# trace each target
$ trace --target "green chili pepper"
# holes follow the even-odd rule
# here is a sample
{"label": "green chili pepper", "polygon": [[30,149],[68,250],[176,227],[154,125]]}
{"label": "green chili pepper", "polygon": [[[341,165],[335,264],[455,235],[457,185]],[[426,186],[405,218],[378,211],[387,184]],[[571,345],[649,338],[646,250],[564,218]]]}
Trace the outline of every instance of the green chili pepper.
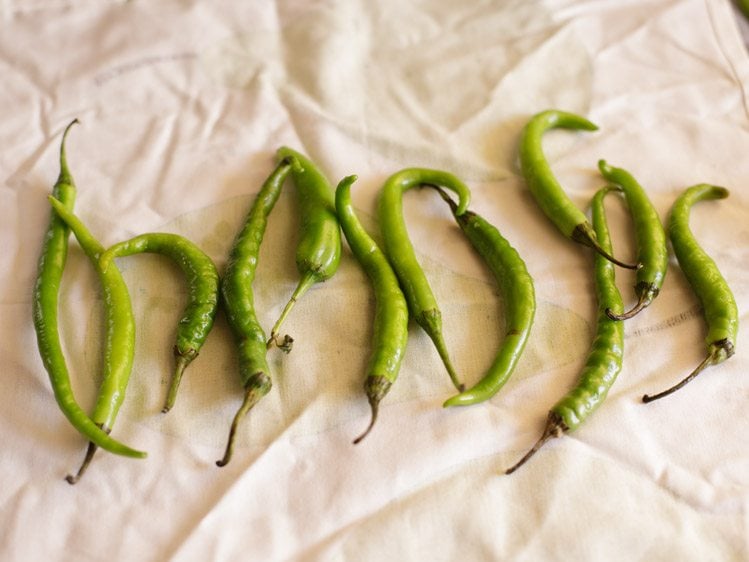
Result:
{"label": "green chili pepper", "polygon": [[600,160],[598,165],[602,175],[607,181],[620,187],[633,221],[637,251],[637,262],[642,265],[637,271],[636,276],[635,293],[638,298],[636,305],[630,310],[619,315],[609,312],[609,317],[615,320],[623,320],[631,318],[650,304],[657,296],[663,284],[668,265],[668,253],[665,231],[656,210],[644,190],[631,174],[625,170],[608,165],[605,160]]}
{"label": "green chili pepper", "polygon": [[180,267],[188,282],[188,301],[177,326],[176,342],[173,349],[176,361],[176,367],[163,409],[164,414],[174,405],[182,375],[185,369],[197,356],[209,333],[213,326],[218,304],[219,279],[215,264],[197,245],[180,235],[167,233],[146,233],[114,245],[100,257],[101,269],[106,270],[114,258],[128,256],[141,253],[156,253],[168,257]]}
{"label": "green chili pepper", "polygon": [[542,140],[544,133],[551,129],[559,128],[577,130],[595,131],[599,128],[587,119],[571,113],[557,110],[546,110],[533,116],[524,128],[520,140],[519,155],[522,172],[531,193],[542,210],[564,235],[574,241],[590,247],[617,265],[631,269],[637,269],[638,265],[625,264],[604,251],[597,239],[595,233],[583,212],[578,209],[568,197],[553,173],[543,151]]}
{"label": "green chili pepper", "polygon": [[[94,410],[91,416],[92,421],[108,433],[112,428],[123,401],[131,372],[134,358],[135,334],[135,325],[129,292],[118,268],[113,266],[103,270],[98,262],[104,248],[81,221],[58,200],[50,196],[50,201],[57,214],[68,226],[74,234],[84,252],[95,267],[102,285],[106,323],[103,375]],[[81,467],[76,475],[68,475],[67,481],[72,484],[76,483],[84,474],[98,447],[95,442],[91,442]]]}
{"label": "green chili pepper", "polygon": [[731,290],[714,261],[698,244],[689,226],[689,217],[692,206],[699,201],[726,198],[730,194],[726,188],[705,184],[699,184],[686,189],[677,199],[672,208],[668,225],[669,236],[680,267],[702,305],[708,328],[706,339],[706,357],[697,368],[678,384],[657,394],[643,396],[643,402],[650,402],[672,393],[684,386],[702,372],[706,367],[719,364],[734,355],[738,328],[738,309]]}
{"label": "green chili pepper", "polygon": [[[32,301],[34,325],[37,336],[39,350],[44,366],[48,373],[55,398],[62,412],[74,427],[91,442],[104,449],[116,454],[132,457],[145,457],[146,453],[131,448],[115,440],[92,421],[76,401],[72,389],[68,370],[59,336],[57,315],[59,290],[67,255],[69,229],[56,212],[52,211],[38,266],[38,275],[34,288]],[[58,198],[66,208],[72,210],[76,193],[75,185],[67,165],[65,151],[65,140],[72,125],[79,121],[74,120],[66,127],[61,144],[60,153],[60,174],[52,192],[53,197]]]}
{"label": "green chili pepper", "polygon": [[498,230],[481,216],[469,210],[456,217],[457,205],[441,188],[437,187],[438,192],[450,207],[459,226],[475,249],[484,260],[497,281],[505,308],[506,322],[506,333],[502,344],[490,368],[476,385],[445,401],[444,406],[470,405],[484,401],[495,395],[507,381],[514,370],[526,344],[533,321],[536,307],[533,279],[528,272],[524,262],[518,253],[501,234]]}
{"label": "green chili pepper", "polygon": [[372,283],[376,301],[374,324],[373,349],[367,369],[367,375],[364,386],[372,412],[371,422],[364,432],[354,440],[355,444],[361,441],[371,430],[376,420],[379,404],[397,378],[406,347],[408,334],[408,308],[396,276],[384,254],[361,224],[356,215],[351,202],[350,188],[357,176],[348,176],[339,183],[336,192],[336,208],[341,226],[350,248]]}
{"label": "green chili pepper", "polygon": [[341,252],[341,233],[335,209],[334,192],[329,182],[318,168],[303,155],[287,147],[281,147],[277,152],[278,161],[292,157],[299,165],[292,168],[292,176],[296,189],[301,220],[299,241],[296,252],[296,265],[301,277],[299,282],[291,297],[271,331],[271,335],[267,343],[268,348],[275,343],[285,351],[290,351],[294,339],[287,335],[280,345],[277,340],[281,326],[293,308],[294,304],[315,284],[331,278],[338,269]]}
{"label": "green chili pepper", "polygon": [[459,380],[449,356],[442,332],[442,317],[435,298],[425,275],[416,258],[415,252],[409,238],[402,210],[403,193],[414,186],[427,185],[437,185],[450,189],[459,195],[460,200],[456,213],[459,217],[465,212],[470,200],[470,190],[458,178],[446,172],[421,168],[408,168],[395,173],[386,180],[380,194],[378,212],[383,238],[384,251],[399,280],[411,314],[432,340],[447,370],[452,382],[459,391],[464,391],[464,386]]}
{"label": "green chili pepper", "polygon": [[232,458],[235,435],[239,424],[249,410],[271,390],[272,382],[266,357],[267,351],[265,333],[256,317],[252,287],[255,276],[259,252],[266,228],[268,216],[276,203],[287,175],[299,164],[292,157],[285,157],[266,180],[256,197],[241,229],[234,240],[221,283],[221,298],[228,322],[238,347],[239,373],[245,392],[244,399],[232,422],[224,457],[216,463],[224,467]]}
{"label": "green chili pepper", "polygon": [[[605,310],[620,311],[623,307],[622,299],[615,282],[615,272],[612,263],[601,254],[595,256],[595,281],[598,306],[596,335],[576,386],[550,409],[545,428],[541,437],[529,452],[516,464],[505,472],[511,474],[529,459],[548,440],[574,430],[598,408],[605,399],[622,366],[624,343],[624,331],[622,322],[611,320]],[[605,252],[611,253],[611,245],[603,202],[606,193],[619,187],[607,186],[597,192],[592,201],[592,224],[598,241]]]}

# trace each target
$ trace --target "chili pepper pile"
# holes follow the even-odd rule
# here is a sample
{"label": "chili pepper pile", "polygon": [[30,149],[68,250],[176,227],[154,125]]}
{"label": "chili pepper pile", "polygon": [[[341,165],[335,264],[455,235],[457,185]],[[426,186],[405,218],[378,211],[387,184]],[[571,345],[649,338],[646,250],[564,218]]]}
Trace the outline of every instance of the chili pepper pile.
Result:
{"label": "chili pepper pile", "polygon": [[[409,167],[388,177],[381,190],[377,214],[384,247],[380,248],[355,215],[350,192],[357,176],[345,177],[335,190],[315,164],[298,152],[284,146],[277,151],[277,164],[254,199],[220,276],[212,260],[194,243],[177,234],[145,233],[105,249],[73,211],[76,188],[66,162],[65,143],[74,121],[64,130],[60,148],[60,173],[49,198],[52,211],[40,258],[33,298],[33,318],[40,354],[61,412],[90,443],[79,470],[65,478],[72,485],[82,477],[99,448],[123,456],[143,458],[147,455],[109,436],[125,396],[133,363],[135,326],[129,292],[114,259],[145,252],[162,254],[179,265],[188,285],[188,300],[176,328],[175,369],[162,412],[166,413],[174,406],[183,372],[198,355],[213,326],[218,307],[223,307],[237,347],[239,378],[246,394],[230,425],[225,454],[216,464],[221,467],[230,462],[242,419],[273,387],[266,354],[273,346],[290,353],[294,338],[279,333],[295,304],[312,285],[330,279],[339,268],[343,235],[372,285],[376,302],[372,348],[364,379],[364,390],[371,408],[371,421],[353,443],[358,443],[373,429],[381,402],[395,382],[407,347],[409,318],[413,318],[431,338],[457,393],[444,402],[445,407],[477,404],[493,397],[510,378],[530,337],[536,309],[533,279],[520,255],[493,225],[469,208],[471,191],[460,179],[445,171]],[[720,363],[734,354],[739,316],[733,295],[714,262],[698,244],[688,225],[690,208],[698,201],[728,197],[727,189],[701,183],[685,190],[674,203],[666,231],[644,188],[627,171],[600,160],[597,167],[607,184],[594,195],[590,205],[592,221],[568,198],[545,157],[542,147],[543,133],[554,128],[593,131],[598,127],[583,117],[567,112],[549,109],[532,117],[521,132],[519,151],[522,175],[536,203],[565,237],[595,250],[592,273],[598,306],[596,333],[576,385],[551,408],[541,438],[522,459],[505,472],[512,473],[550,439],[577,428],[601,405],[621,369],[624,356],[623,322],[644,310],[660,293],[668,265],[667,231],[677,260],[702,304],[708,328],[705,360],[679,384],[657,394],[642,397],[647,403],[678,390],[708,366]],[[493,361],[476,385],[466,389],[453,365],[443,334],[440,309],[408,236],[402,209],[403,192],[418,186],[430,186],[447,203],[459,228],[496,280],[506,315],[506,332]],[[106,320],[103,371],[94,410],[89,416],[75,400],[58,331],[58,299],[71,230],[94,268],[102,287]],[[300,235],[295,257],[300,280],[268,337],[256,316],[252,287],[268,218],[287,179],[293,182],[299,203]],[[621,195],[632,218],[637,264],[627,264],[615,258],[602,201],[609,192]],[[627,312],[615,281],[615,265],[636,270],[635,303]],[[453,191],[460,199],[456,203],[445,190]]]}

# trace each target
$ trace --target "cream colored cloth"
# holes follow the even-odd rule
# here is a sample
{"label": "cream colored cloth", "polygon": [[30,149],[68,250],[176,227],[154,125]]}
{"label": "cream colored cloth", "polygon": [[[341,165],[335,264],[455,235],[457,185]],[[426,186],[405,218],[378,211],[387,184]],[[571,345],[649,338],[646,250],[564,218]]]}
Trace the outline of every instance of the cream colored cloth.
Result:
{"label": "cream colored cloth", "polygon": [[[589,347],[595,320],[590,251],[562,237],[536,206],[519,175],[516,152],[519,129],[533,113],[551,107],[583,113],[601,127],[596,133],[551,132],[543,144],[555,172],[576,204],[585,209],[599,185],[598,158],[628,169],[645,188],[663,218],[683,188],[706,181],[731,188],[730,199],[696,206],[691,226],[734,290],[743,325],[749,305],[749,119],[747,104],[749,61],[732,5],[726,0],[541,1],[472,2],[438,1],[200,2],[27,2],[7,0],[0,5],[0,296],[2,384],[0,395],[0,560],[54,560],[254,560],[441,561],[466,560],[746,560],[749,556],[749,341],[740,330],[735,358],[709,370],[674,397],[645,406],[639,397],[675,383],[703,358],[705,327],[697,301],[673,259],[661,294],[649,309],[626,323],[625,364],[605,403],[578,431],[552,441],[513,476],[502,475],[539,437],[548,410],[574,383]],[[399,378],[383,402],[376,428],[359,446],[350,444],[369,421],[369,409],[361,387],[372,341],[373,295],[366,277],[346,247],[337,276],[303,296],[283,328],[295,337],[293,353],[269,352],[274,387],[242,424],[233,461],[223,469],[215,466],[242,395],[231,336],[222,313],[199,358],[187,370],[174,411],[160,414],[171,372],[174,327],[187,292],[177,268],[157,255],[119,260],[133,300],[138,330],[134,370],[113,437],[150,453],[145,461],[100,452],[75,488],[62,479],[81,462],[86,444],[59,412],[39,356],[31,320],[31,289],[49,210],[46,198],[57,175],[60,131],[75,116],[83,122],[68,136],[68,161],[78,186],[77,213],[105,245],[148,231],[177,232],[198,243],[223,269],[228,249],[258,188],[273,168],[273,151],[284,143],[308,154],[335,184],[343,175],[358,173],[352,200],[363,222],[377,237],[376,196],[385,178],[403,167],[428,166],[456,173],[473,189],[472,208],[494,223],[522,255],[535,282],[538,312],[528,345],[513,377],[493,399],[478,405],[447,410],[440,404],[455,392],[429,340],[414,323]],[[405,215],[415,248],[442,307],[446,342],[461,376],[470,384],[480,379],[501,342],[503,311],[492,277],[456,229],[444,204],[432,192],[415,190],[404,197]],[[77,398],[88,410],[93,404],[101,364],[102,302],[98,280],[73,240],[60,304],[61,330]],[[296,284],[297,206],[289,183],[270,219],[254,287],[259,320],[269,330]],[[616,254],[633,258],[631,225],[621,202],[607,201]],[[625,302],[633,304],[632,273],[616,270]]]}

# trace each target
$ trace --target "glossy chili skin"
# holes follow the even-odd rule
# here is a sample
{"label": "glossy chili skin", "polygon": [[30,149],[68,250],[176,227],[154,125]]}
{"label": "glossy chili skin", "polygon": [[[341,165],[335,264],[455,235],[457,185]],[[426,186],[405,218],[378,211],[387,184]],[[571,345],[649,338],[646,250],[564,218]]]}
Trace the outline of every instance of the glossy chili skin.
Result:
{"label": "glossy chili skin", "polygon": [[551,129],[594,131],[599,128],[584,117],[568,112],[553,109],[540,112],[530,119],[522,131],[519,146],[519,156],[522,173],[528,187],[537,204],[563,235],[577,242],[590,247],[618,265],[632,269],[638,266],[622,263],[604,252],[596,237],[595,232],[584,213],[574,205],[553,173],[544,153],[542,143],[544,134]]}
{"label": "glossy chili skin", "polygon": [[632,218],[637,250],[637,261],[641,266],[636,273],[635,294],[638,300],[634,308],[620,315],[608,314],[614,320],[624,320],[632,317],[652,303],[659,293],[664,281],[668,265],[668,252],[666,234],[657,211],[643,188],[627,170],[609,165],[605,160],[599,160],[598,167],[603,177],[612,184],[620,188]]}
{"label": "glossy chili skin", "polygon": [[[281,147],[277,152],[277,160],[291,159],[299,164],[292,169],[291,174],[296,190],[300,218],[299,237],[296,252],[296,265],[301,277],[297,286],[282,313],[272,329],[268,345],[277,342],[281,326],[293,308],[294,304],[315,284],[330,279],[338,269],[341,255],[341,233],[335,208],[334,191],[328,180],[315,164],[302,154],[288,147]],[[289,352],[292,340],[288,336],[280,347]]]}
{"label": "glossy chili skin", "polygon": [[[51,384],[57,402],[62,412],[74,427],[85,437],[96,445],[110,452],[125,456],[139,458],[144,457],[145,453],[131,448],[114,439],[92,421],[75,399],[71,385],[69,373],[60,341],[58,325],[58,306],[59,290],[68,251],[69,228],[53,209],[45,236],[38,266],[38,275],[33,289],[32,312],[40,354]],[[60,150],[60,173],[51,195],[59,200],[65,208],[72,211],[76,193],[76,187],[67,165],[65,149],[65,140],[70,129],[78,120],[74,120],[66,127]]]}
{"label": "glossy chili skin", "polygon": [[[134,360],[135,336],[135,324],[129,292],[120,272],[116,265],[111,265],[105,271],[100,265],[99,259],[105,250],[80,219],[56,199],[50,197],[50,202],[57,213],[68,225],[95,269],[101,283],[105,314],[105,330],[103,373],[91,420],[106,432],[111,431],[124,399]],[[91,446],[78,475],[68,478],[68,482],[75,483],[84,473],[97,447]]]}
{"label": "glossy chili skin", "polygon": [[163,412],[169,411],[175,402],[179,386],[184,370],[197,356],[213,326],[217,310],[219,297],[219,277],[215,264],[197,245],[180,235],[169,233],[146,233],[111,246],[101,257],[101,267],[106,270],[114,258],[129,256],[142,253],[150,253],[162,255],[170,259],[179,266],[188,284],[188,300],[178,323],[174,351],[176,367],[164,407]]}
{"label": "glossy chili skin", "polygon": [[[534,319],[536,306],[534,284],[524,262],[516,250],[502,235],[499,230],[485,219],[470,210],[459,216],[455,216],[457,223],[472,246],[485,262],[497,282],[504,308],[505,320],[505,336],[491,366],[477,384],[445,401],[444,406],[459,406],[480,403],[494,396],[510,378],[525,348]],[[437,188],[454,213],[457,211],[457,205],[443,190]]]}
{"label": "glossy chili skin", "polygon": [[221,303],[238,348],[239,374],[245,393],[244,400],[232,423],[224,457],[216,463],[219,467],[226,465],[232,457],[235,436],[239,424],[249,410],[270,391],[272,384],[267,358],[267,350],[265,333],[257,318],[252,287],[257,267],[260,248],[265,232],[269,215],[274,207],[279,196],[284,182],[294,166],[298,165],[290,158],[284,158],[266,180],[255,198],[242,227],[236,236],[229,254],[225,270],[220,283]]}
{"label": "glossy chili skin", "polygon": [[[598,305],[596,333],[576,385],[550,409],[545,428],[541,437],[531,450],[515,465],[508,470],[508,474],[514,471],[526,461],[549,439],[577,429],[605,400],[622,367],[624,348],[624,327],[622,322],[611,319],[606,312],[607,308],[619,314],[623,307],[623,301],[615,282],[614,264],[601,255],[596,253],[594,260],[595,291]],[[611,252],[611,244],[603,202],[605,195],[614,188],[608,185],[597,192],[591,202],[592,224],[599,242],[606,252]]]}
{"label": "glossy chili skin", "polygon": [[451,362],[442,333],[442,316],[435,297],[424,273],[416,257],[414,249],[410,241],[402,211],[402,200],[404,192],[416,186],[433,185],[444,187],[458,194],[460,200],[456,212],[458,216],[465,212],[470,201],[470,189],[452,174],[442,171],[423,168],[408,168],[391,175],[382,187],[378,203],[378,214],[383,240],[383,249],[397,276],[409,307],[410,314],[431,338],[456,388],[460,391],[464,389]]}
{"label": "glossy chili skin", "polygon": [[354,210],[351,199],[351,185],[356,181],[356,176],[348,176],[339,183],[336,192],[336,207],[341,227],[350,248],[371,282],[375,297],[374,329],[371,355],[369,359],[364,387],[373,413],[369,428],[353,442],[358,443],[368,434],[376,421],[379,404],[397,378],[405,352],[408,336],[408,306],[395,274],[385,255],[360,222]]}
{"label": "glossy chili skin", "polygon": [[679,265],[702,306],[708,330],[705,340],[706,348],[706,358],[690,375],[675,386],[653,396],[645,395],[642,400],[649,402],[672,393],[685,385],[698,375],[705,367],[723,362],[734,354],[738,330],[739,318],[738,309],[732,292],[716,263],[698,243],[689,225],[689,218],[692,207],[700,201],[722,199],[729,196],[729,191],[722,187],[706,184],[699,184],[688,188],[678,197],[672,207],[668,224],[668,234]]}

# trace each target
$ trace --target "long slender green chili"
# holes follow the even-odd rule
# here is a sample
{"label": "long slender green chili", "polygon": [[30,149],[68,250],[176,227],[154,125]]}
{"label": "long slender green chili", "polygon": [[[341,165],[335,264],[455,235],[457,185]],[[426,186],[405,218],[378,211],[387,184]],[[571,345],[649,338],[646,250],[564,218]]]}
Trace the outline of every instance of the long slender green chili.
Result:
{"label": "long slender green chili", "polygon": [[522,172],[530,191],[540,208],[563,234],[574,241],[590,247],[617,265],[634,270],[639,266],[623,263],[604,251],[584,213],[573,204],[554,175],[543,151],[542,140],[544,133],[551,129],[560,128],[564,129],[594,131],[598,129],[596,125],[583,117],[567,112],[556,110],[547,110],[534,115],[524,127],[520,140],[519,155]]}
{"label": "long slender green chili", "polygon": [[298,163],[292,157],[284,157],[261,187],[248,213],[243,226],[234,239],[220,287],[223,307],[238,348],[239,374],[245,393],[243,401],[232,422],[224,457],[215,464],[223,467],[231,460],[236,434],[239,424],[251,408],[271,390],[272,382],[266,356],[267,350],[265,333],[256,316],[252,286],[255,276],[260,248],[266,228],[268,217],[279,196],[284,182],[289,173]]}
{"label": "long slender green chili", "polygon": [[[607,308],[616,311],[623,309],[623,302],[615,282],[614,266],[601,255],[595,255],[595,281],[598,306],[596,335],[579,378],[577,385],[550,409],[545,428],[541,437],[528,453],[505,473],[510,474],[527,461],[545,442],[554,437],[560,437],[563,433],[574,430],[594,411],[602,404],[622,367],[624,340],[624,331],[622,322],[612,320],[606,313]],[[603,198],[610,190],[619,188],[611,186],[606,186],[597,192],[592,201],[592,224],[600,244],[607,253],[611,253],[611,245],[603,202]]]}
{"label": "long slender green chili", "polygon": [[638,299],[636,305],[628,311],[616,316],[609,310],[609,317],[615,320],[623,320],[631,318],[651,304],[658,294],[663,284],[668,265],[668,253],[665,230],[655,208],[642,187],[630,173],[624,169],[611,166],[601,159],[597,165],[602,175],[607,181],[620,187],[633,221],[637,251],[637,262],[642,265],[636,272],[635,293]]}
{"label": "long slender green chili", "polygon": [[457,178],[448,172],[421,168],[408,168],[391,175],[386,181],[381,190],[378,206],[378,213],[383,239],[383,249],[399,280],[411,314],[433,342],[453,384],[460,391],[465,390],[452,364],[442,332],[442,316],[435,297],[423,271],[416,258],[415,252],[409,238],[402,210],[403,193],[414,186],[429,185],[441,186],[451,190],[458,194],[460,200],[456,214],[460,215],[465,212],[470,200],[470,189]]}
{"label": "long slender green chili", "polygon": [[213,326],[219,300],[219,277],[215,264],[197,245],[180,235],[168,233],[146,233],[111,246],[100,258],[102,269],[106,270],[114,258],[128,256],[141,253],[154,253],[166,256],[176,263],[184,274],[188,284],[188,300],[177,327],[176,340],[173,350],[176,362],[175,370],[162,412],[166,413],[173,407],[184,370],[197,356]]}
{"label": "long slender green chili", "polygon": [[[59,290],[67,255],[69,228],[52,210],[48,229],[45,236],[38,267],[38,276],[35,283],[32,302],[34,326],[36,331],[39,350],[44,366],[48,373],[55,398],[62,412],[74,427],[87,439],[103,449],[116,454],[132,457],[145,457],[146,453],[131,448],[114,439],[93,422],[76,401],[72,390],[69,373],[60,341],[57,318]],[[65,140],[72,125],[79,121],[74,120],[66,127],[61,144],[60,153],[60,173],[52,192],[52,196],[60,200],[64,207],[72,211],[76,193],[75,185],[67,165],[65,150]]]}
{"label": "long slender green chili", "polygon": [[436,187],[441,196],[449,205],[459,226],[475,249],[484,260],[497,281],[505,308],[506,326],[505,336],[492,364],[480,381],[472,387],[446,400],[443,406],[455,406],[475,404],[491,398],[502,388],[512,374],[525,347],[533,322],[536,306],[533,280],[528,272],[524,262],[518,253],[501,234],[498,230],[481,216],[469,210],[456,217],[457,205],[443,189]]}
{"label": "long slender green chili", "polygon": [[360,442],[371,430],[376,420],[379,404],[396,380],[406,348],[408,333],[408,307],[396,276],[383,252],[366,231],[356,216],[351,200],[350,189],[357,176],[348,176],[339,183],[336,192],[336,207],[340,223],[347,241],[354,255],[371,281],[375,293],[376,305],[374,321],[373,351],[369,361],[364,387],[372,412],[370,424],[362,434],[354,440],[355,444]]}
{"label": "long slender green chili", "polygon": [[686,189],[677,199],[672,208],[668,225],[668,230],[673,249],[681,269],[702,305],[708,329],[705,341],[706,345],[706,358],[684,379],[673,387],[654,395],[643,395],[643,402],[650,402],[672,393],[681,388],[702,372],[706,367],[719,364],[734,355],[738,328],[738,310],[733,294],[714,261],[698,244],[689,226],[689,217],[692,206],[699,201],[725,198],[729,196],[729,192],[726,188],[705,184],[699,184]]}
{"label": "long slender green chili", "polygon": [[[50,196],[50,202],[58,215],[68,226],[74,234],[84,252],[95,267],[102,286],[106,320],[103,375],[91,420],[107,433],[111,431],[123,401],[133,365],[135,340],[135,325],[129,292],[119,270],[116,265],[103,270],[98,261],[105,249],[90,232],[83,222],[59,201]],[[90,442],[85,458],[77,474],[66,477],[69,483],[74,484],[82,477],[89,465],[98,447],[95,442]]]}
{"label": "long slender green chili", "polygon": [[289,352],[294,339],[287,335],[281,344],[278,343],[279,332],[282,324],[288,316],[297,301],[315,284],[331,278],[338,269],[341,253],[341,233],[335,209],[334,190],[321,171],[305,156],[288,147],[281,147],[277,152],[278,161],[291,157],[300,164],[292,169],[292,176],[296,189],[301,222],[300,227],[300,238],[296,251],[296,265],[301,277],[299,282],[291,297],[271,331],[271,335],[267,343],[268,348],[275,343],[285,351]]}

